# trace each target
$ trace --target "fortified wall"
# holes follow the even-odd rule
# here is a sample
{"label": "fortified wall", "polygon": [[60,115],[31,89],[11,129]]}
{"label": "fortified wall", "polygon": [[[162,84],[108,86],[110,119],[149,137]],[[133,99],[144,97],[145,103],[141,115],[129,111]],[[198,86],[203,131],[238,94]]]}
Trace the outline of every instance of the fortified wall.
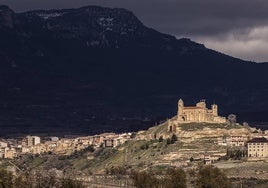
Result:
{"label": "fortified wall", "polygon": [[184,106],[184,102],[181,98],[178,102],[178,110],[176,118],[173,119],[169,121],[169,131],[173,131],[176,129],[176,125],[183,123],[219,123],[219,124],[227,122],[225,117],[222,117],[218,115],[218,106],[215,104],[211,105],[211,109],[207,108],[205,100],[201,100],[200,102],[196,103],[196,106]]}

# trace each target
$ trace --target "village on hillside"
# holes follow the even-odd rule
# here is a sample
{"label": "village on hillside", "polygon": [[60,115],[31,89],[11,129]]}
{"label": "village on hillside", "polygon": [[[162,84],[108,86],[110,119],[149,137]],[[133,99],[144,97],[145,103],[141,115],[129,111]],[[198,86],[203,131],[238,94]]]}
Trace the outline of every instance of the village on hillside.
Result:
{"label": "village on hillside", "polygon": [[[203,138],[213,138],[214,143],[220,146],[235,147],[247,147],[247,156],[250,158],[264,158],[268,157],[268,131],[257,130],[246,125],[242,126],[235,122],[230,122],[224,117],[218,116],[218,106],[214,103],[209,110],[204,100],[202,100],[195,105],[197,106],[184,106],[183,101],[180,99],[178,103],[178,115],[168,120],[166,130],[155,134],[149,133],[151,131],[140,131],[133,137],[134,133],[125,133],[121,134],[111,133],[104,133],[99,135],[78,137],[68,136],[64,138],[52,137],[41,138],[37,136],[25,136],[27,137],[17,139],[13,138],[0,140],[0,157],[12,159],[20,155],[28,153],[34,154],[38,154],[52,152],[58,154],[70,154],[76,150],[78,151],[90,146],[95,148],[104,147],[111,147],[116,148],[130,140],[148,140],[168,137],[171,133],[177,136],[181,142],[189,142]],[[204,127],[202,130],[194,131],[190,129],[194,125],[198,128],[199,124],[208,124],[212,128]],[[230,124],[229,129],[225,129],[225,124]],[[226,152],[219,154],[219,157],[226,155]],[[206,155],[206,160],[209,159]],[[212,158],[216,159],[213,155]]]}
{"label": "village on hillside", "polygon": [[[91,151],[86,153],[86,159],[81,162],[77,162],[80,166],[75,170],[85,177],[91,174],[101,174],[110,173],[109,169],[116,167],[122,167],[138,169],[145,169],[159,167],[163,166],[176,167],[187,169],[192,168],[201,162],[207,165],[213,165],[222,169],[227,173],[228,177],[239,178],[248,178],[252,177],[257,178],[268,179],[268,174],[264,164],[268,161],[268,131],[253,128],[246,124],[242,125],[236,123],[235,116],[231,114],[227,119],[218,115],[218,106],[214,104],[208,109],[204,100],[197,103],[196,106],[184,106],[183,101],[179,99],[177,115],[158,125],[135,133],[125,133],[121,134],[111,133],[104,133],[99,135],[78,137],[71,136],[62,138],[51,137],[28,136],[21,138],[0,139],[0,157],[4,160],[9,160],[19,164],[24,155],[34,155],[38,158],[46,155],[59,156],[57,160],[61,160],[62,156],[69,156],[80,151]],[[89,172],[85,171],[84,165],[92,170]],[[251,161],[257,161],[257,163],[251,163]]]}

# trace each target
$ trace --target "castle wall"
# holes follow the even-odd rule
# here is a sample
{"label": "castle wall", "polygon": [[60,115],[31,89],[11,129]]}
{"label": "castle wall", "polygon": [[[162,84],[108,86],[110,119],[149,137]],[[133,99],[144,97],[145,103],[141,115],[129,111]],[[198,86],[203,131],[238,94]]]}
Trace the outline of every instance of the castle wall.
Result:
{"label": "castle wall", "polygon": [[206,108],[206,104],[204,100],[196,104],[196,106],[192,107],[185,107],[183,101],[180,99],[178,103],[178,109],[177,120],[180,122],[208,122],[221,123],[225,123],[226,121],[226,119],[222,117],[218,116],[218,106],[214,104],[214,105],[211,106],[211,109]]}
{"label": "castle wall", "polygon": [[206,110],[204,109],[199,108],[193,109],[187,109],[187,108],[183,110],[183,119],[186,121],[194,121],[201,122],[206,121]]}

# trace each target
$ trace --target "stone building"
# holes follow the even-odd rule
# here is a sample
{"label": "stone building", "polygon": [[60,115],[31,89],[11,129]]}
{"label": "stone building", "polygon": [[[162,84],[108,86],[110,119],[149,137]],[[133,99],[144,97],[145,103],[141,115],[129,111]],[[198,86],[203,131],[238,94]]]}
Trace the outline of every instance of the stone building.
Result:
{"label": "stone building", "polygon": [[254,138],[250,140],[247,142],[248,156],[250,158],[263,158],[268,157],[268,140],[266,138],[262,137],[260,138]]}
{"label": "stone building", "polygon": [[174,117],[168,120],[168,131],[171,132],[176,132],[177,127],[179,124],[186,123],[216,123],[218,124],[227,122],[225,117],[218,116],[218,106],[215,104],[211,105],[211,109],[206,108],[206,104],[205,100],[202,100],[195,105],[197,106],[184,106],[184,102],[181,98],[178,102],[178,109],[177,116]]}
{"label": "stone building", "polygon": [[35,136],[27,136],[26,138],[27,142],[27,146],[33,146],[39,144],[41,139],[39,138],[41,137]]}
{"label": "stone building", "polygon": [[7,158],[12,159],[16,157],[17,156],[16,153],[17,155],[15,148],[7,148],[9,147],[5,148],[5,154],[4,158]]}
{"label": "stone building", "polygon": [[180,122],[198,122],[217,123],[226,123],[226,118],[218,116],[218,106],[215,104],[211,105],[211,109],[206,108],[206,104],[205,100],[202,100],[195,105],[197,106],[184,106],[184,103],[182,99],[181,98],[178,102],[178,106],[177,121]]}

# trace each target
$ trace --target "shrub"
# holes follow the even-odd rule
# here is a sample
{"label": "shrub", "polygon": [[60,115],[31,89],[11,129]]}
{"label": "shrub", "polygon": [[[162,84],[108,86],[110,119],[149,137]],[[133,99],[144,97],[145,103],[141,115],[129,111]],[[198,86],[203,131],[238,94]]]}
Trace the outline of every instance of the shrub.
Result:
{"label": "shrub", "polygon": [[162,185],[163,184],[165,188],[186,188],[186,174],[182,169],[178,168],[167,169],[169,170],[167,172],[168,176],[161,181],[163,181]]}
{"label": "shrub", "polygon": [[159,186],[159,182],[157,178],[153,175],[147,172],[132,172],[131,177],[133,181],[135,187],[136,186],[138,188],[158,188]]}
{"label": "shrub", "polygon": [[120,166],[116,167],[112,166],[110,169],[106,169],[106,174],[113,175],[117,175],[115,176],[122,175],[126,175],[127,173],[127,169],[124,167]]}
{"label": "shrub", "polygon": [[229,182],[225,174],[219,169],[215,167],[207,166],[201,166],[197,175],[197,187],[200,188],[229,188],[230,186]]}
{"label": "shrub", "polygon": [[135,172],[137,171],[132,172],[131,177],[135,186],[138,188],[164,188],[162,187],[169,188],[186,188],[186,176],[185,172],[181,169],[177,169],[173,168],[167,170],[167,175],[159,177],[158,177],[153,173],[151,171],[149,172],[144,171],[142,172]]}
{"label": "shrub", "polygon": [[149,148],[149,144],[147,143],[142,145],[141,145],[140,149],[145,150],[147,150]]}
{"label": "shrub", "polygon": [[177,140],[177,136],[173,134],[171,138],[171,144],[174,144]]}
{"label": "shrub", "polygon": [[0,188],[5,188],[14,187],[13,180],[13,175],[10,173],[4,170],[0,170]]}
{"label": "shrub", "polygon": [[61,181],[60,188],[85,188],[85,186],[83,186],[83,185],[80,181],[69,179],[64,179]]}
{"label": "shrub", "polygon": [[171,144],[171,139],[169,138],[167,138],[166,143],[167,145]]}
{"label": "shrub", "polygon": [[29,187],[36,188],[49,188],[53,187],[64,188],[84,188],[85,186],[80,182],[79,181],[67,178],[61,179],[57,178],[55,174],[54,173],[42,172],[39,171],[33,174],[25,173],[22,174],[18,177],[13,176],[12,174],[4,170],[0,170],[0,188],[31,188]]}

